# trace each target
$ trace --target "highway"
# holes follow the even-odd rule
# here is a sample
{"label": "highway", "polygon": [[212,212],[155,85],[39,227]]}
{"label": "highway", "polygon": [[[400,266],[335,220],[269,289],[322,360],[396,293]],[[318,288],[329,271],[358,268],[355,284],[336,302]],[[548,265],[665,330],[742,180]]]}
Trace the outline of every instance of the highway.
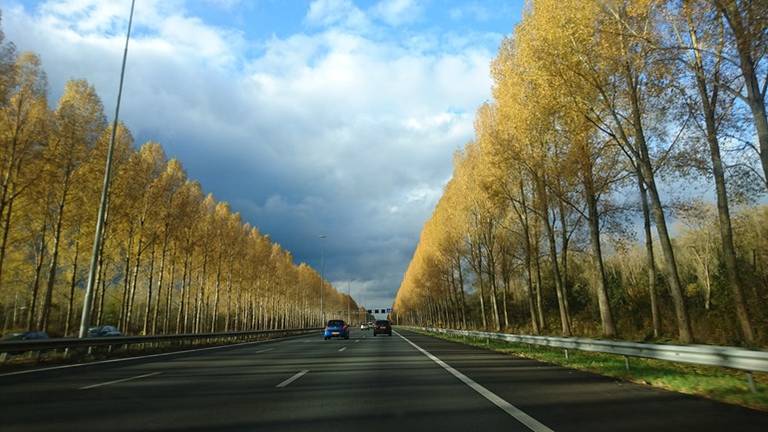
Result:
{"label": "highway", "polygon": [[290,338],[278,341],[207,350],[190,353],[14,375],[0,375],[0,431],[310,431],[636,431],[768,431],[768,414],[699,398],[628,383],[547,364],[496,353],[402,330],[391,336],[373,336],[370,331],[353,330],[350,340],[324,341],[320,334]]}

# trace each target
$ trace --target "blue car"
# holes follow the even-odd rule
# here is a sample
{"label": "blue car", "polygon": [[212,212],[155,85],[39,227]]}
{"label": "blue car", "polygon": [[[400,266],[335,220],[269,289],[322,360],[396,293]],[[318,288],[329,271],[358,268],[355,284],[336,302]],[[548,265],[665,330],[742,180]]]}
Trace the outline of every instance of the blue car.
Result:
{"label": "blue car", "polygon": [[349,339],[349,326],[342,320],[329,320],[326,327],[324,331],[324,339],[327,340],[331,339],[333,337],[341,337],[345,339]]}

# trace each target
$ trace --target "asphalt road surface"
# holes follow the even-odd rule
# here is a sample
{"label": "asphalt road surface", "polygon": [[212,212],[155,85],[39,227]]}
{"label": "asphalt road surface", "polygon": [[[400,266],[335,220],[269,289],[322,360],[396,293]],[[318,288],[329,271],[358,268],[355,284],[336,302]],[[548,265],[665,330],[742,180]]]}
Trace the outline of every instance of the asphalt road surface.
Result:
{"label": "asphalt road surface", "polygon": [[538,362],[516,358],[402,330],[390,337],[354,330],[349,340],[324,341],[320,334],[269,342],[190,353],[0,377],[0,431],[125,431],[129,430],[200,431],[456,431],[768,431],[768,414],[616,380]]}

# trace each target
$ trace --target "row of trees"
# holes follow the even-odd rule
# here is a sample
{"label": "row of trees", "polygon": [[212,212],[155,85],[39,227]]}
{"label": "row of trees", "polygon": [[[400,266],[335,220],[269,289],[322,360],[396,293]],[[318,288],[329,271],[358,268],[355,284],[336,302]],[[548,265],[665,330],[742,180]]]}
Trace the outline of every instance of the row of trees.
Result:
{"label": "row of trees", "polygon": [[[98,254],[98,271],[91,323],[116,325],[125,332],[147,334],[244,330],[319,325],[322,318],[318,299],[322,289],[326,312],[358,308],[352,299],[338,292],[307,264],[294,265],[292,255],[247,223],[224,202],[218,202],[187,176],[179,160],[168,159],[159,143],[149,142],[136,149],[130,131],[122,124],[118,130],[104,242]],[[48,106],[47,80],[39,59],[34,53],[16,54],[13,45],[4,41],[0,32],[0,226],[0,321],[4,329],[37,329],[68,336],[76,333],[94,234],[97,207],[110,132],[101,102],[93,87],[83,80],[68,81],[55,109]]]}
{"label": "row of trees", "polygon": [[[453,176],[422,234],[397,296],[395,310],[400,322],[541,332],[631,337],[674,337],[683,342],[698,340],[753,344],[766,341],[768,326],[768,256],[766,252],[766,209],[753,206],[768,187],[768,122],[766,118],[766,89],[768,85],[768,2],[746,0],[530,0],[513,36],[504,40],[493,63],[493,101],[483,105],[476,115],[475,139],[456,155]],[[699,197],[696,185],[714,185],[714,205]]]}

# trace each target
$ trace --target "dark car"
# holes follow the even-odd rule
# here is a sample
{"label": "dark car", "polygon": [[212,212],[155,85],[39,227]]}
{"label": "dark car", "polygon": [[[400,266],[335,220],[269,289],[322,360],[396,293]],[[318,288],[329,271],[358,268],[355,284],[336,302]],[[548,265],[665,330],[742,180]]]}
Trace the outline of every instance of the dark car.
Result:
{"label": "dark car", "polygon": [[49,335],[45,332],[41,331],[27,331],[25,332],[16,332],[7,334],[2,337],[2,341],[14,341],[31,340],[48,339]]}
{"label": "dark car", "polygon": [[121,332],[114,326],[108,325],[104,325],[102,326],[92,327],[88,329],[87,337],[111,337],[122,336]]}
{"label": "dark car", "polygon": [[[9,341],[7,342],[16,341],[39,340],[50,338],[46,332],[42,331],[27,331],[25,332],[15,332],[4,335],[0,340],[1,341]],[[7,356],[12,355],[17,355],[23,353],[27,351],[21,350],[17,350],[15,351],[9,351],[0,353],[0,360],[4,360]]]}
{"label": "dark car", "polygon": [[324,331],[324,339],[327,340],[333,337],[341,337],[345,339],[349,339],[349,326],[342,320],[329,320],[326,327]]}
{"label": "dark car", "polygon": [[389,320],[377,320],[374,325],[373,332],[373,336],[376,336],[378,334],[386,334],[392,337],[392,331],[391,324]]}

